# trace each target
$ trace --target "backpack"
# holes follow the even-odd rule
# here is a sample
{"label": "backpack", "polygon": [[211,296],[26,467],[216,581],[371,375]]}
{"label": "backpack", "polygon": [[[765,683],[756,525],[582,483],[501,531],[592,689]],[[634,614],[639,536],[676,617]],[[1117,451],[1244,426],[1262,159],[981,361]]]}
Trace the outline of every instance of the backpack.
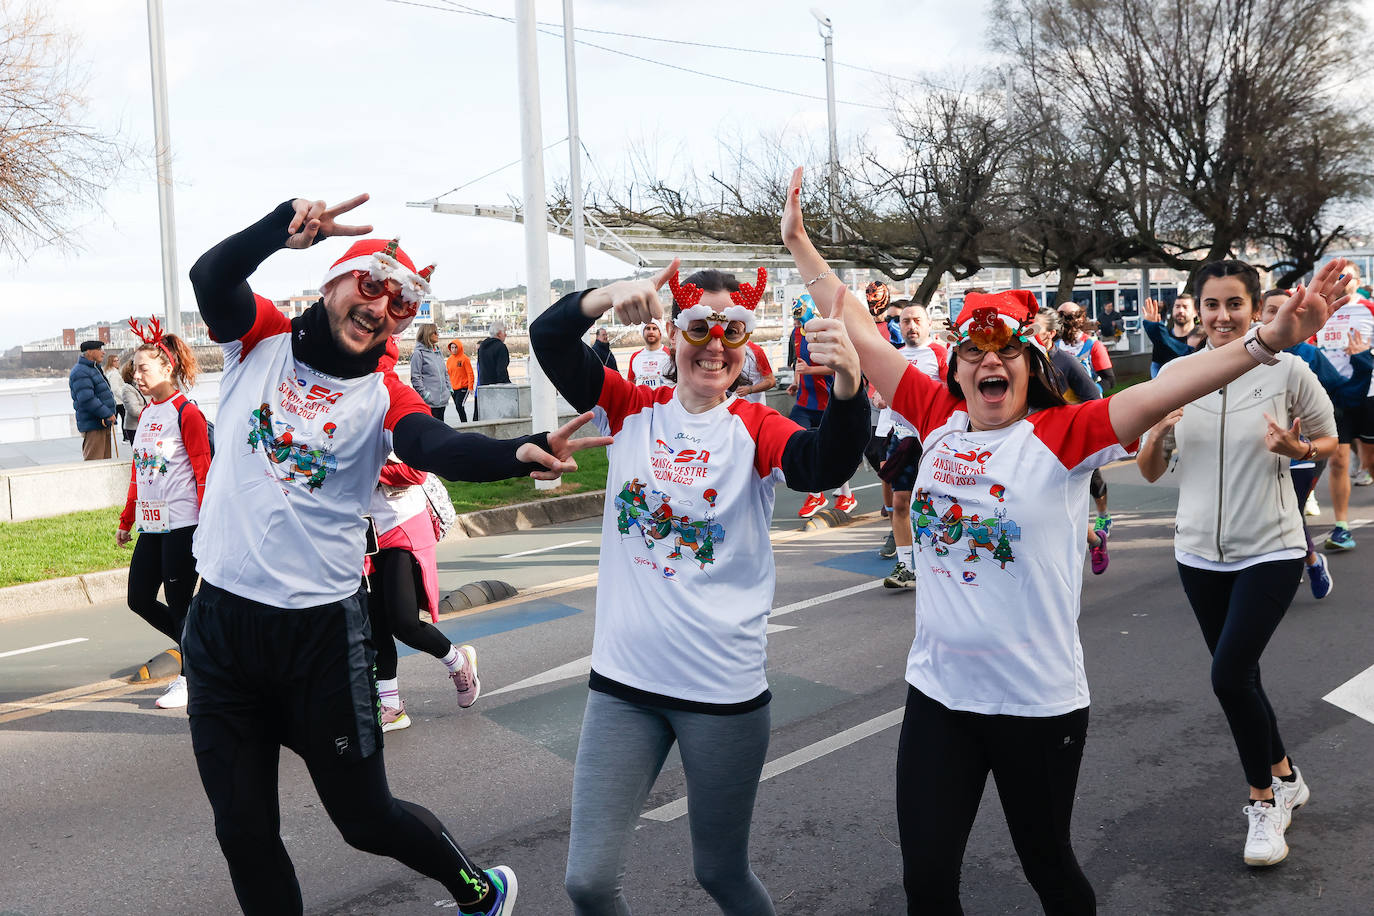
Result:
{"label": "backpack", "polygon": [[428,501],[435,525],[437,539],[442,540],[456,524],[457,514],[446,489],[443,484],[435,474],[429,472],[421,486]]}
{"label": "backpack", "polygon": [[[207,434],[211,458],[213,459],[215,452],[215,430],[214,423],[205,418]],[[188,399],[183,398],[182,402],[177,407],[178,423],[180,428],[182,420],[182,412],[187,405],[193,402]]]}

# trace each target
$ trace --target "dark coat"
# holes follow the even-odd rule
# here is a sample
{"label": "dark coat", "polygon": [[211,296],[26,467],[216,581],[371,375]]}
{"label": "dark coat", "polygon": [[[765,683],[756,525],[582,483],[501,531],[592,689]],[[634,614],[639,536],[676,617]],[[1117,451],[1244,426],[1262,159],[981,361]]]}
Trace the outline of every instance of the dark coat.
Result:
{"label": "dark coat", "polygon": [[477,350],[477,385],[510,384],[508,368],[509,362],[509,352],[504,342],[492,335],[480,341]]}
{"label": "dark coat", "polygon": [[618,365],[608,342],[597,340],[592,345],[591,349],[593,350],[604,366],[618,372]]}
{"label": "dark coat", "polygon": [[108,428],[106,420],[115,415],[116,399],[100,366],[82,355],[69,373],[69,385],[78,431],[85,432]]}

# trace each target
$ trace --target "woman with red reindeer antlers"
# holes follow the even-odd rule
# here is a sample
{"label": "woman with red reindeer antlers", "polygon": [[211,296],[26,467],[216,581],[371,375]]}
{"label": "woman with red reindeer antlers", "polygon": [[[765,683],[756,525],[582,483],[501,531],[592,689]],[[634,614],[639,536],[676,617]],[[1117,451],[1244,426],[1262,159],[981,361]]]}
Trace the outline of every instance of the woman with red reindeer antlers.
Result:
{"label": "woman with red reindeer antlers", "polygon": [[[592,409],[602,432],[612,436],[605,510],[590,688],[575,767],[569,855],[565,885],[578,915],[629,913],[621,886],[627,847],[642,805],[674,742],[680,747],[686,780],[695,874],[726,915],[773,914],[771,898],[748,864],[748,841],[756,790],[769,739],[770,697],[765,671],[765,628],[774,593],[774,570],[769,531],[776,482],[802,491],[831,487],[848,479],[859,464],[869,422],[856,356],[841,322],[816,318],[807,327],[812,360],[835,371],[833,396],[818,429],[808,431],[769,408],[731,395],[768,275],[760,268],[753,286],[715,269],[698,271],[679,284],[676,261],[652,280],[624,281],[565,297],[531,324],[532,350],[561,394],[579,410]],[[620,322],[633,325],[664,317],[658,289],[672,285],[676,387],[636,386],[603,367],[590,348],[575,344],[601,315],[615,308]]]}
{"label": "woman with red reindeer antlers", "polygon": [[[199,369],[193,352],[178,336],[163,333],[155,316],[146,328],[132,318],[128,323],[143,342],[133,353],[133,382],[147,400],[132,441],[133,455],[129,489],[116,536],[118,546],[128,545],[135,525],[139,532],[130,565],[127,591],[129,608],[180,647],[185,620],[198,578],[192,548],[211,457],[207,423],[199,408],[183,394],[192,386]],[[163,709],[187,706],[187,679],[179,673],[155,704]],[[166,605],[157,600],[159,587],[165,592]]]}
{"label": "woman with red reindeer antlers", "polygon": [[[1045,356],[1029,344],[1037,303],[1027,290],[968,296],[952,327],[957,341],[943,386],[907,364],[878,334],[865,307],[833,275],[805,232],[799,201],[801,168],[793,176],[782,222],[783,239],[816,298],[842,315],[869,381],[921,438],[925,455],[915,484],[933,517],[950,519],[943,536],[924,542],[917,556],[916,632],[907,663],[908,697],[897,760],[897,808],[909,913],[960,913],[959,880],[963,853],[990,771],[996,780],[1011,835],[1027,877],[1049,913],[1093,913],[1096,898],[1073,853],[1069,828],[1088,719],[1089,697],[1077,627],[1091,470],[1133,449],[1134,441],[1171,411],[1224,385],[1319,329],[1334,307],[1344,260],[1325,265],[1309,289],[1299,289],[1264,330],[1177,362],[1178,369],[1104,399],[1066,406],[1053,383]],[[962,530],[957,544],[949,537],[956,524]]]}

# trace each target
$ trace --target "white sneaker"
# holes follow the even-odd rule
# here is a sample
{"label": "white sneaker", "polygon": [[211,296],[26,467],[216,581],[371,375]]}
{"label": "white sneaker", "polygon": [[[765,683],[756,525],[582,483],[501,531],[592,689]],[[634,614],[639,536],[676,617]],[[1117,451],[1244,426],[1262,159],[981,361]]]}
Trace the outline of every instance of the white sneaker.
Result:
{"label": "white sneaker", "polygon": [[1284,811],[1284,830],[1291,824],[1292,815],[1295,809],[1305,804],[1310,799],[1310,791],[1298,767],[1294,766],[1293,771],[1297,778],[1292,782],[1287,782],[1279,778],[1275,777],[1273,781],[1273,788],[1275,795],[1276,805]]}
{"label": "white sneaker", "polygon": [[1308,495],[1303,512],[1306,516],[1313,517],[1320,515],[1320,507],[1314,491]]}
{"label": "white sneaker", "polygon": [[1369,470],[1361,470],[1352,476],[1352,482],[1353,486],[1367,486],[1374,485],[1374,477]]}
{"label": "white sneaker", "polygon": [[1288,847],[1284,838],[1285,819],[1283,809],[1275,804],[1253,803],[1242,808],[1249,819],[1249,827],[1244,852],[1244,861],[1247,865],[1261,867],[1274,865],[1284,860],[1288,853]]}
{"label": "white sneaker", "polygon": [[168,686],[164,692],[155,702],[156,706],[163,709],[180,708],[187,706],[188,700],[187,682],[185,676],[177,676]]}

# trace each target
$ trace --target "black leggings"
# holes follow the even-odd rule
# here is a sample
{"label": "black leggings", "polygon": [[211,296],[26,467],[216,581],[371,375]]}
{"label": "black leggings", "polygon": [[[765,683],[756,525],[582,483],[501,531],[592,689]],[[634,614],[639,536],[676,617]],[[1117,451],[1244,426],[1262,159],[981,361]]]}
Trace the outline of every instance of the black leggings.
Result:
{"label": "black leggings", "polygon": [[1315,553],[1315,546],[1306,522],[1305,504],[1308,498],[1314,489],[1326,465],[1327,460],[1323,459],[1315,462],[1313,466],[1308,468],[1290,468],[1290,476],[1297,498],[1297,508],[1302,524],[1307,550],[1309,554]]}
{"label": "black leggings", "polygon": [[1274,711],[1262,687],[1259,663],[1261,655],[1292,600],[1302,579],[1303,559],[1264,562],[1236,572],[1216,572],[1178,564],[1181,581],[1213,659],[1211,669],[1211,684],[1230,726],[1247,780],[1253,788],[1269,789],[1272,781],[1271,767],[1286,758]]}
{"label": "black leggings", "polygon": [[437,406],[429,406],[430,411],[435,418],[443,421],[447,405],[445,403]]}
{"label": "black leggings", "polygon": [[465,406],[465,402],[468,394],[468,389],[462,388],[460,389],[452,389],[452,399],[457,410],[460,421],[464,423],[468,422]]}
{"label": "black leggings", "polygon": [[1088,721],[1088,708],[1053,717],[989,715],[951,710],[909,686],[897,760],[897,808],[908,914],[962,914],[959,893],[961,863],[990,771],[994,777],[1011,836],[1027,879],[1036,891],[1047,914],[1095,914],[1095,893],[1076,860],[1070,841],[1070,821]]}
{"label": "black leggings", "polygon": [[404,549],[390,548],[381,551],[374,559],[375,573],[370,578],[368,607],[377,655],[376,663],[378,680],[390,680],[397,676],[398,658],[394,638],[410,647],[443,660],[452,646],[451,640],[433,625],[419,618],[419,571],[413,555]]}
{"label": "black leggings", "polygon": [[[187,613],[197,582],[195,561],[192,551],[192,539],[197,526],[191,525],[160,534],[147,533],[139,535],[134,546],[129,571],[126,602],[136,614],[180,646]],[[159,587],[164,588],[167,605],[157,601]]]}
{"label": "black leggings", "polygon": [[[302,914],[303,902],[295,870],[279,835],[278,770],[280,744],[265,734],[250,736],[237,733],[226,719],[214,719],[199,723],[198,739],[215,752],[196,754],[198,768],[216,819],[216,836],[226,857],[238,903],[245,914]],[[359,850],[391,858],[443,884],[454,898],[464,904],[475,902],[474,888],[461,880],[464,873],[485,884],[479,868],[470,862],[438,819],[428,809],[394,798],[388,786],[381,750],[367,757],[349,761],[306,759],[309,774],[327,813],[347,843]]]}

